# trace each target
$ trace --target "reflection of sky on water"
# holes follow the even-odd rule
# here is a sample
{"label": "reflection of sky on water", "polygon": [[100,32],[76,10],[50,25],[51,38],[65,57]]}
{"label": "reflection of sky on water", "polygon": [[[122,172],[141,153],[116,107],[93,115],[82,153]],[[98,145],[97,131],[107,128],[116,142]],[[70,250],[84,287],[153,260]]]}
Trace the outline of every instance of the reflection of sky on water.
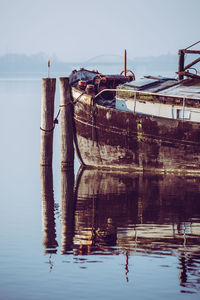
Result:
{"label": "reflection of sky on water", "polygon": [[[40,110],[41,84],[40,80],[8,81],[0,80],[1,122],[1,154],[0,158],[1,172],[1,226],[0,235],[1,239],[0,258],[1,267],[0,276],[0,294],[3,299],[62,299],[70,298],[75,299],[86,298],[109,299],[133,298],[151,299],[172,297],[177,298],[188,292],[191,299],[197,299],[199,291],[199,228],[200,224],[199,191],[199,178],[192,178],[144,176],[140,175],[130,176],[85,172],[79,177],[75,176],[75,192],[72,196],[73,177],[60,172],[59,126],[55,129],[54,144],[54,157],[52,178],[48,183],[46,196],[42,198],[42,185],[39,162],[40,132]],[[57,93],[55,113],[59,105],[59,93]],[[49,176],[44,176],[44,185]],[[76,174],[79,165],[76,160]]]}

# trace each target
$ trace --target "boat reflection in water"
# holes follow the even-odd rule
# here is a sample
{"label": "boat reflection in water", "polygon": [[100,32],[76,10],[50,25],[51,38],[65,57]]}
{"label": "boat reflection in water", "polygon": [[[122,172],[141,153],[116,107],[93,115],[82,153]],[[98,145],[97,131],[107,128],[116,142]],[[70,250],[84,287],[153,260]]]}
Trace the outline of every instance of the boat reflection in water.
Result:
{"label": "boat reflection in water", "polygon": [[[111,255],[123,253],[125,257],[125,274],[129,272],[128,260],[130,255],[154,255],[158,256],[167,255],[177,257],[179,272],[180,285],[200,290],[200,276],[199,272],[200,262],[200,177],[187,177],[171,175],[134,174],[105,172],[97,170],[81,169],[78,174],[73,191],[73,174],[62,172],[62,239],[61,254],[88,255],[97,255],[101,254]],[[56,233],[52,232],[53,238]]]}

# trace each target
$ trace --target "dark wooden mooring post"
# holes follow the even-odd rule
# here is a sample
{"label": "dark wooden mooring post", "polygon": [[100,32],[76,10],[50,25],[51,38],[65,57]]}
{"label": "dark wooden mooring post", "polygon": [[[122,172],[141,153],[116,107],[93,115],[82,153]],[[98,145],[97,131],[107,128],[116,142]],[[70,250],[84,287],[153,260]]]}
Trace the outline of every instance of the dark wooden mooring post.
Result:
{"label": "dark wooden mooring post", "polygon": [[[178,72],[183,72],[184,70],[184,51],[183,50],[179,50],[179,67]],[[179,80],[181,80],[185,77],[181,74],[179,74],[178,77]]]}
{"label": "dark wooden mooring post", "polygon": [[41,115],[41,139],[40,160],[40,165],[45,166],[51,166],[52,164],[53,146],[53,133],[55,124],[54,123],[54,103],[56,84],[56,79],[54,78],[43,78],[42,81],[42,94]]}
{"label": "dark wooden mooring post", "polygon": [[60,112],[61,118],[60,116],[61,132],[61,169],[66,169],[73,168],[74,164],[74,157],[73,136],[73,110],[72,95],[71,88],[69,84],[69,78],[65,77],[66,78],[60,78]]}

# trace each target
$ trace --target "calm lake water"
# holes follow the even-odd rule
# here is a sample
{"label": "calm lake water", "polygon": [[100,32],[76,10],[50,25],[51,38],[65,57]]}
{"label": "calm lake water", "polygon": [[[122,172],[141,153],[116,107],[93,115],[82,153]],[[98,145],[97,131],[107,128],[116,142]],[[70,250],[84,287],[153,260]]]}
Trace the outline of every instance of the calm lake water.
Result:
{"label": "calm lake water", "polygon": [[[200,295],[200,177],[159,176],[154,174],[129,174],[83,170],[79,169],[79,164],[76,158],[74,174],[60,171],[60,150],[59,125],[55,128],[53,168],[40,168],[39,160],[40,144],[40,121],[41,81],[34,79],[0,79],[1,119],[1,200],[0,235],[1,239],[0,256],[0,299],[38,299],[170,299],[199,299]],[[55,110],[56,115],[59,105],[59,92],[57,87]]]}

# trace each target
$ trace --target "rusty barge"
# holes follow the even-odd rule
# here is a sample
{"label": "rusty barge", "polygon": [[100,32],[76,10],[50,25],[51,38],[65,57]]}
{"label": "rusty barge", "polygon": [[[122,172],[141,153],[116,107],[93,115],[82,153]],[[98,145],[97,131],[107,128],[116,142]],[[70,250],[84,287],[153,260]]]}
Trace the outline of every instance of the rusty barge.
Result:
{"label": "rusty barge", "polygon": [[185,66],[184,61],[185,54],[193,54],[200,55],[200,50],[191,50],[194,44],[185,49],[179,50],[179,62],[178,79],[158,76],[146,76],[136,80],[134,74],[126,68],[126,54],[124,70],[120,75],[106,75],[96,72],[83,69],[71,72],[70,79],[74,104],[74,115],[75,143],[78,156],[82,165],[98,168],[107,168],[128,171],[144,171],[171,172],[200,173],[200,74],[192,67],[200,61],[200,56]]}

